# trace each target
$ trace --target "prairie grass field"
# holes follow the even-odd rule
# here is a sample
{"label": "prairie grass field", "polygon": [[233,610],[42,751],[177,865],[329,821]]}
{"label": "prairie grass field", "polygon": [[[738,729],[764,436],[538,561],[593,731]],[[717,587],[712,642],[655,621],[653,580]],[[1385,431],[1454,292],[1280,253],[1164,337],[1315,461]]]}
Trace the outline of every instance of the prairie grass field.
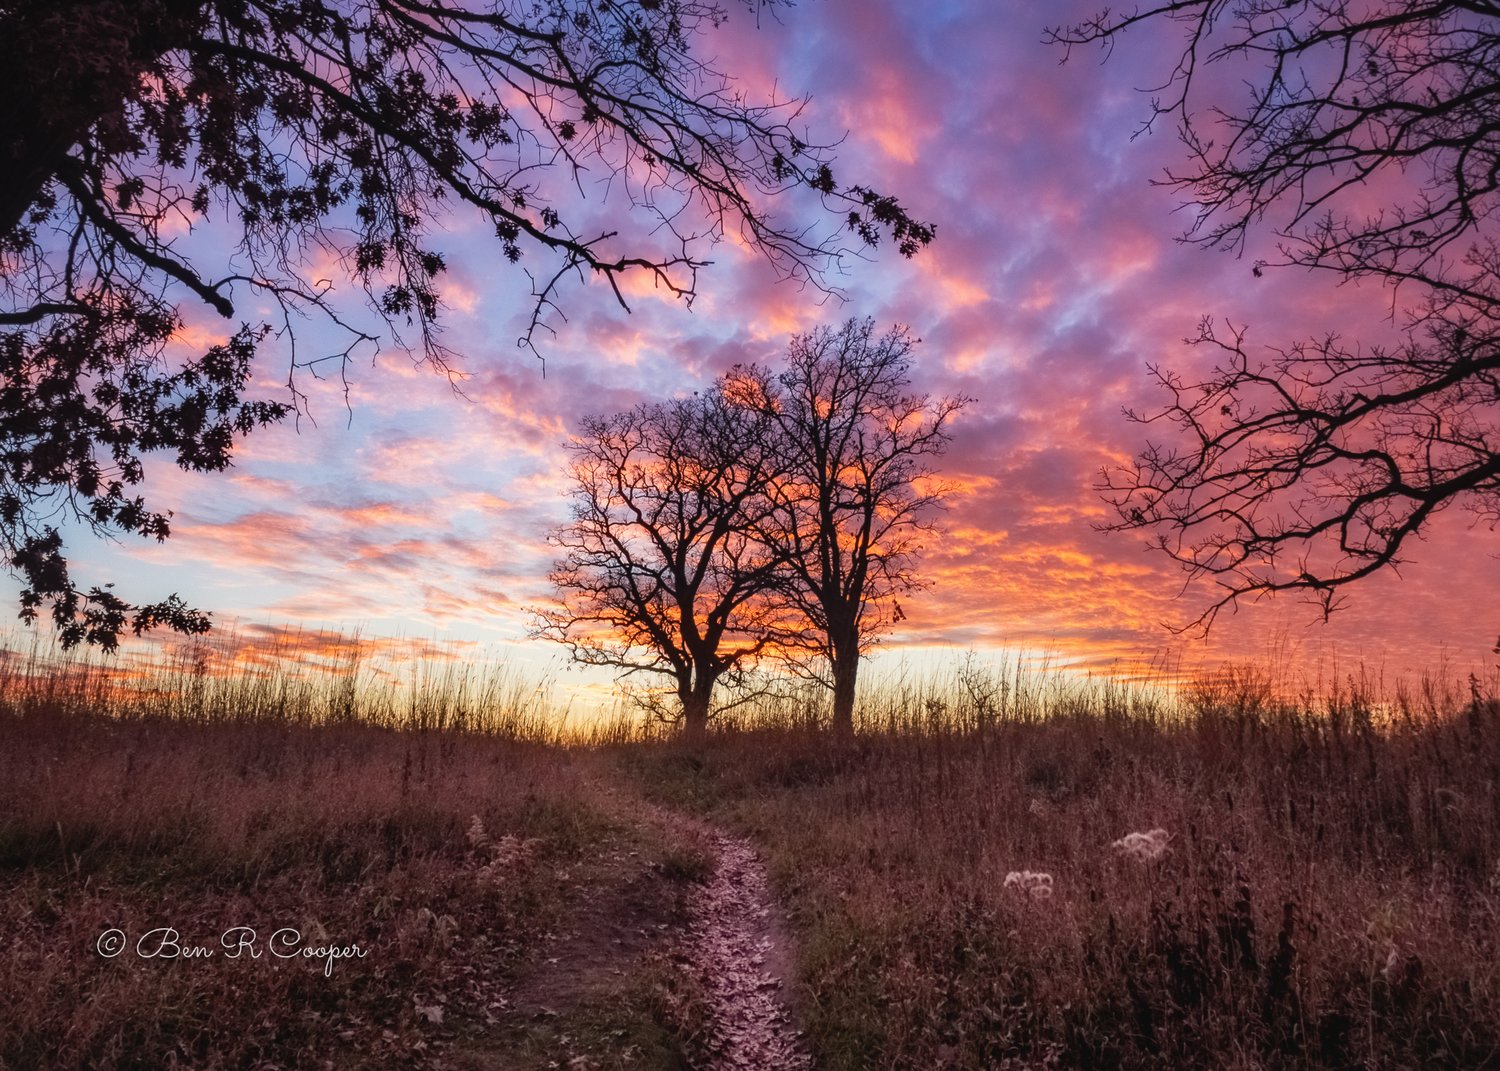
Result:
{"label": "prairie grass field", "polygon": [[1147,711],[1080,710],[950,732],[919,729],[870,733],[842,752],[805,735],[766,732],[718,739],[701,757],[642,751],[636,760],[647,789],[722,814],[764,844],[773,877],[802,938],[801,983],[808,1028],[824,1068],[1169,1067],[1485,1067],[1500,1061],[1500,798],[1500,713],[1492,706],[1458,719],[1412,717],[1381,723],[1356,697],[1305,711],[1258,702],[1253,691],[1202,693],[1184,720],[1154,720]]}
{"label": "prairie grass field", "polygon": [[[817,1068],[1477,1068],[1500,1064],[1500,723],[1490,681],[1377,698],[1355,686],[1286,699],[1255,673],[1232,674],[1177,693],[968,665],[955,677],[889,686],[862,698],[860,733],[840,742],[818,731],[807,699],[748,705],[695,749],[623,721],[568,729],[532,687],[435,684],[399,709],[330,674],[319,680],[177,677],[121,693],[86,674],[7,665],[0,705],[0,1068],[680,1068],[701,1066],[699,995],[674,966],[673,936],[711,868],[694,828],[730,829],[756,846],[794,943],[786,991]],[[218,938],[231,927],[296,928],[305,948],[360,946],[365,956],[229,958]],[[216,956],[142,957],[132,942],[163,926]],[[103,956],[100,936],[118,928],[133,947]]]}

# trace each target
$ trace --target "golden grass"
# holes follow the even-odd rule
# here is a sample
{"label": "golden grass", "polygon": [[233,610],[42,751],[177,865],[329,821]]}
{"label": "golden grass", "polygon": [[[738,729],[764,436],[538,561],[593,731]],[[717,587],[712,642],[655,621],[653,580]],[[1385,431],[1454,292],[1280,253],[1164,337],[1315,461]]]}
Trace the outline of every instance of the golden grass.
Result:
{"label": "golden grass", "polygon": [[551,679],[530,677],[501,662],[472,662],[452,657],[440,660],[413,658],[398,674],[389,666],[364,664],[358,635],[319,633],[319,648],[333,653],[309,659],[292,636],[283,650],[257,651],[255,660],[236,660],[234,638],[224,638],[217,647],[192,645],[160,651],[127,661],[85,651],[61,652],[34,639],[28,646],[0,631],[0,716],[102,716],[118,722],[150,720],[213,725],[356,726],[490,735],[541,744],[591,746],[642,738],[645,732],[631,713],[619,707],[609,715],[581,717],[555,701]]}

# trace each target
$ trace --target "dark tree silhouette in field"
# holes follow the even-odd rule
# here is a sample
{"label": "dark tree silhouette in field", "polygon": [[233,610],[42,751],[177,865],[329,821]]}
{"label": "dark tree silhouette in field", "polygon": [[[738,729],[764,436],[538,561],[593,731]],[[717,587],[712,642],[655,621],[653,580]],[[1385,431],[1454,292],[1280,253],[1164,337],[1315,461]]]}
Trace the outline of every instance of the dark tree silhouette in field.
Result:
{"label": "dark tree silhouette in field", "polygon": [[[0,548],[24,581],[26,616],[49,604],[66,644],[90,639],[112,647],[126,623],[204,629],[207,619],[174,601],[134,608],[102,587],[81,592],[71,579],[60,532],[65,519],[96,531],[167,537],[168,518],[135,495],[145,454],[166,450],[186,469],[224,469],[237,437],[298,407],[297,370],[342,374],[354,349],[379,341],[332,302],[332,285],[309,268],[314,254],[336,258],[384,319],[392,339],[443,370],[454,371],[438,332],[444,257],[431,238],[434,214],[455,211],[483,220],[535,303],[526,345],[558,315],[561,289],[569,279],[603,278],[623,304],[620,278],[634,271],[690,301],[709,245],[732,230],[789,275],[824,286],[824,271],[843,256],[888,238],[908,257],[933,236],[889,195],[835,178],[830,147],[814,144],[800,123],[800,99],[752,101],[693,51],[704,32],[729,14],[710,0],[443,0],[13,0],[0,10],[0,361]],[[287,403],[245,399],[250,365],[272,334],[288,364]],[[227,341],[188,361],[171,342],[193,304],[223,317]],[[295,328],[307,312],[328,317],[348,345],[334,353],[298,350]],[[774,195],[801,189],[823,206],[828,233],[771,212]],[[213,265],[186,233],[203,226],[231,236],[233,256]],[[270,326],[241,311],[265,302],[280,311]],[[606,189],[611,224],[593,222]]]}
{"label": "dark tree silhouette in field", "polygon": [[[1153,367],[1172,399],[1164,411],[1141,419],[1179,427],[1187,446],[1150,445],[1133,467],[1106,476],[1105,491],[1120,513],[1119,529],[1155,529],[1159,546],[1195,575],[1216,578],[1219,594],[1198,620],[1204,626],[1242,597],[1296,590],[1315,599],[1326,616],[1340,605],[1346,585],[1401,562],[1404,551],[1438,511],[1460,506],[1492,530],[1500,518],[1500,246],[1496,229],[1500,182],[1500,6],[1493,3],[1306,2],[1192,0],[1157,4],[1049,32],[1057,43],[1114,45],[1133,26],[1170,20],[1181,25],[1186,45],[1153,103],[1153,117],[1174,121],[1187,148],[1188,164],[1163,181],[1186,194],[1197,213],[1186,240],[1241,251],[1250,230],[1269,218],[1280,237],[1275,263],[1389,284],[1405,340],[1388,348],[1327,335],[1254,357],[1240,328],[1217,331],[1206,320],[1196,341],[1219,351],[1218,367],[1201,381]],[[1210,88],[1221,68],[1232,88]]]}
{"label": "dark tree silhouette in field", "polygon": [[718,390],[665,403],[646,404],[612,417],[591,417],[567,447],[572,454],[573,520],[550,537],[563,554],[550,576],[560,598],[558,607],[539,611],[536,634],[565,644],[579,662],[670,679],[685,732],[691,739],[701,736],[709,720],[715,685],[738,680],[783,631],[784,610],[773,592],[780,560],[757,536],[756,527],[770,507],[764,492],[777,467],[773,422],[764,414],[733,405]]}
{"label": "dark tree silhouette in field", "polygon": [[673,682],[687,734],[699,737],[707,724],[717,681],[738,681],[763,657],[774,655],[795,671],[818,679],[832,690],[834,731],[851,733],[859,657],[901,613],[894,596],[922,586],[913,566],[941,495],[927,460],[946,449],[952,418],[969,400],[909,393],[913,338],[900,326],[877,338],[871,320],[850,320],[837,329],[821,328],[792,339],[783,369],[737,366],[706,394],[590,419],[571,442],[574,519],[550,537],[564,553],[551,575],[560,605],[538,612],[537,635],[561,642],[583,663],[666,676]]}
{"label": "dark tree silhouette in field", "polygon": [[819,677],[833,692],[832,727],[837,734],[851,734],[859,662],[878,634],[900,615],[895,596],[922,586],[913,568],[923,534],[931,529],[930,513],[943,497],[927,460],[947,448],[951,419],[970,400],[959,396],[938,400],[909,392],[911,357],[916,340],[901,326],[876,337],[872,320],[849,320],[837,329],[820,328],[791,340],[784,370],[774,374],[762,369],[745,370],[741,380],[760,382],[760,389],[743,393],[774,420],[783,471],[767,488],[773,509],[759,530],[787,561],[786,591],[812,627],[802,642],[826,662],[827,673]]}

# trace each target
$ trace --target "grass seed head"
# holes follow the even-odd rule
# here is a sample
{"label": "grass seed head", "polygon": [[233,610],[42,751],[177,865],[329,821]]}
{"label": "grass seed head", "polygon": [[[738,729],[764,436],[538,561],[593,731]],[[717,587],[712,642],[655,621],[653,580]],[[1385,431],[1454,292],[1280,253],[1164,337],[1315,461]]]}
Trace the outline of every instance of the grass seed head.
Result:
{"label": "grass seed head", "polygon": [[1050,898],[1054,892],[1052,875],[1044,872],[1022,871],[1012,871],[1007,874],[1004,880],[1003,887],[1007,889],[1014,889],[1034,899],[1043,899]]}
{"label": "grass seed head", "polygon": [[1155,862],[1170,852],[1171,833],[1163,829],[1156,828],[1146,832],[1133,832],[1111,843],[1111,847],[1115,852],[1142,863]]}

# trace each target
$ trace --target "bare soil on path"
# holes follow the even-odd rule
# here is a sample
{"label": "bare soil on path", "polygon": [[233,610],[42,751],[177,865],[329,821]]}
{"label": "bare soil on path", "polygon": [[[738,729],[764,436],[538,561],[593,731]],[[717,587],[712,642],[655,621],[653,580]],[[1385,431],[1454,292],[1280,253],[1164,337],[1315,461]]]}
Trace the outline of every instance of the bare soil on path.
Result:
{"label": "bare soil on path", "polygon": [[622,827],[597,858],[565,875],[570,900],[569,925],[547,938],[539,956],[518,976],[493,1024],[449,1055],[454,1071],[601,1071],[614,1068],[653,1071],[803,1071],[812,1067],[787,996],[792,959],[790,943],[752,844],[693,817],[648,802],[612,784],[600,789],[613,803]]}
{"label": "bare soil on path", "polygon": [[784,928],[769,897],[764,871],[750,843],[720,831],[711,834],[716,865],[713,875],[690,906],[691,924],[682,948],[687,968],[696,974],[705,993],[708,1010],[705,1045],[711,1071],[770,1069],[804,1070],[812,1065],[784,998],[790,951]]}

